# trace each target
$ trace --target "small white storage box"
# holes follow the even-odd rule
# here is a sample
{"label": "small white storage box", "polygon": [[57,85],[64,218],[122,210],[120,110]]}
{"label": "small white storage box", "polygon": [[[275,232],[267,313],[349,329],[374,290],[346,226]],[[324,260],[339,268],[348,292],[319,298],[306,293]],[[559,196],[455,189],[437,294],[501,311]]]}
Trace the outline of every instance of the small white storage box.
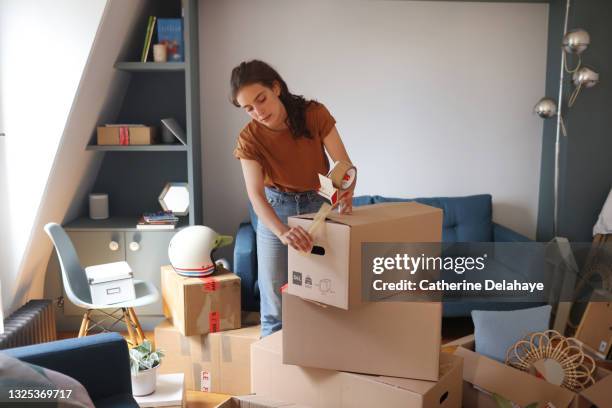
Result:
{"label": "small white storage box", "polygon": [[118,303],[135,299],[135,292],[133,278],[133,273],[126,261],[117,262],[92,266],[85,268],[85,270],[89,285],[92,299],[92,303],[97,305]]}

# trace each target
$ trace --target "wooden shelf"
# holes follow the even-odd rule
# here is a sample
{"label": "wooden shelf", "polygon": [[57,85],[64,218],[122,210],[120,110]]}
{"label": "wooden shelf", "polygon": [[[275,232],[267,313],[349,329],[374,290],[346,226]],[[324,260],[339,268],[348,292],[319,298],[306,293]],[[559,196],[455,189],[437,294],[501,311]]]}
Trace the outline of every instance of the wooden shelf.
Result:
{"label": "wooden shelf", "polygon": [[144,229],[140,230],[136,228],[139,217],[137,216],[117,216],[102,220],[94,220],[87,217],[78,218],[64,225],[64,228],[68,231],[100,230],[115,231],[119,230],[126,231],[157,232],[170,232],[179,230],[181,228],[188,226],[188,221],[187,217],[179,216],[179,221],[174,229]]}
{"label": "wooden shelf", "polygon": [[129,152],[140,151],[138,152],[147,151],[155,151],[159,152],[166,151],[187,151],[187,146],[180,144],[158,144],[156,145],[88,145],[86,149],[94,151],[116,151]]}
{"label": "wooden shelf", "polygon": [[166,63],[148,62],[145,63],[141,62],[115,62],[115,68],[123,71],[134,72],[170,72],[185,71],[185,62],[164,62]]}

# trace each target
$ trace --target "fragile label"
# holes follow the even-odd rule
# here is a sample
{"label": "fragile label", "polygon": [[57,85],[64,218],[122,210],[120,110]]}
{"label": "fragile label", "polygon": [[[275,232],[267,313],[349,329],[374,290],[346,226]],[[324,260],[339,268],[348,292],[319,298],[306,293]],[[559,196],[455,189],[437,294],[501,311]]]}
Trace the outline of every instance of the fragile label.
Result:
{"label": "fragile label", "polygon": [[218,286],[217,280],[213,278],[208,277],[206,278],[202,278],[203,285],[201,289],[205,292],[213,292],[217,290]]}
{"label": "fragile label", "polygon": [[207,370],[202,370],[200,374],[200,391],[205,392],[211,392],[211,379],[210,374]]}
{"label": "fragile label", "polygon": [[220,319],[219,312],[215,311],[209,313],[209,332],[212,333],[218,332],[220,329]]}

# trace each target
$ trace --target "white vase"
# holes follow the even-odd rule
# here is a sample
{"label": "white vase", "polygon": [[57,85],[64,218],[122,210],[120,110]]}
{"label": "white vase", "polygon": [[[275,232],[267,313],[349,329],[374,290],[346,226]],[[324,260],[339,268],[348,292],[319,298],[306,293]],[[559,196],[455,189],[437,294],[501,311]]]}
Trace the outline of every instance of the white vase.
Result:
{"label": "white vase", "polygon": [[143,396],[148,395],[155,392],[156,384],[156,374],[158,366],[149,369],[140,371],[136,375],[132,374],[131,377],[132,387],[132,391],[134,396]]}

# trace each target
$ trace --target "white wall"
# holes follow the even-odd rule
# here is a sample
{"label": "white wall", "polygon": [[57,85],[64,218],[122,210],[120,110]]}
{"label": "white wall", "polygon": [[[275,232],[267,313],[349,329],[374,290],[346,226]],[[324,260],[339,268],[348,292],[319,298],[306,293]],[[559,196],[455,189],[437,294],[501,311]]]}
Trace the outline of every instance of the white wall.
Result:
{"label": "white wall", "polygon": [[230,70],[242,60],[260,58],[275,66],[293,91],[325,103],[337,120],[337,127],[359,172],[357,194],[376,194],[407,197],[428,196],[453,196],[491,192],[494,202],[494,219],[531,237],[535,236],[538,197],[542,122],[531,113],[532,105],[544,94],[548,12],[547,4],[384,1],[343,1],[201,0],[200,5],[200,45],[203,152],[204,206],[206,223],[226,232],[233,232],[241,219],[246,218],[246,198],[239,162],[231,157],[235,139],[249,117],[228,102]]}
{"label": "white wall", "polygon": [[20,269],[51,168],[79,83],[106,1],[57,0],[52,2],[29,0],[2,0],[0,6],[0,130],[6,134],[0,141],[0,227],[2,237],[0,244],[0,278],[2,282],[2,297],[5,308],[11,308],[20,276]]}

